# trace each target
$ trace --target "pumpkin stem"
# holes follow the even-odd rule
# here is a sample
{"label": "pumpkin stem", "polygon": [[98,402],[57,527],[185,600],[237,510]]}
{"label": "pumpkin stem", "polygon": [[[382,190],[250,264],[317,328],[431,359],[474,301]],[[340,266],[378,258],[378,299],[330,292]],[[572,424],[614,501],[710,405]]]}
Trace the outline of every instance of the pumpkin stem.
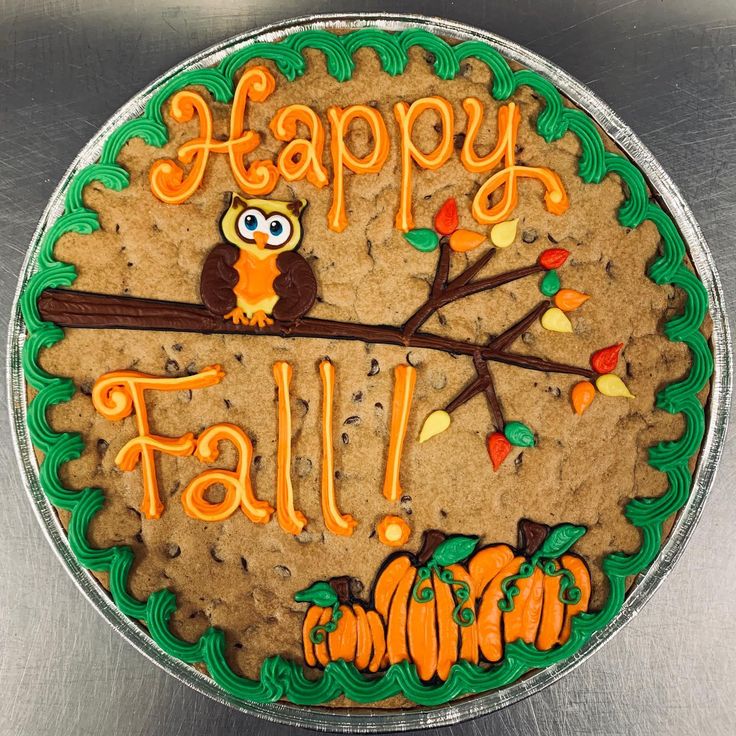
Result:
{"label": "pumpkin stem", "polygon": [[417,561],[420,566],[426,565],[432,557],[435,551],[438,547],[447,537],[445,533],[439,530],[433,529],[424,532],[421,548],[417,554]]}
{"label": "pumpkin stem", "polygon": [[346,604],[350,602],[351,595],[350,592],[350,578],[347,576],[332,577],[328,582],[329,584],[336,593],[339,603]]}
{"label": "pumpkin stem", "polygon": [[544,524],[534,522],[528,519],[521,519],[518,524],[518,547],[526,557],[532,557],[541,546],[547,537],[550,531],[550,527]]}

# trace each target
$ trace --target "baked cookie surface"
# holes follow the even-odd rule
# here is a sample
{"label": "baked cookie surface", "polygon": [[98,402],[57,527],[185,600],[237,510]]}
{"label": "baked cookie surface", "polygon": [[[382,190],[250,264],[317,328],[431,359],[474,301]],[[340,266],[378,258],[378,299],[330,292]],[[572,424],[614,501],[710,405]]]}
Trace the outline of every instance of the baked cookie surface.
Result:
{"label": "baked cookie surface", "polygon": [[537,74],[508,63],[488,45],[449,42],[419,30],[392,33],[370,28],[342,34],[311,30],[237,51],[215,68],[183,72],[154,96],[143,115],[110,136],[99,162],[80,172],[23,304],[34,353],[29,360],[30,425],[45,473],[44,489],[58,509],[80,561],[98,574],[123,612],[145,623],[159,646],[189,662],[200,663],[222,687],[245,700],[394,704],[393,697],[430,705],[511,683],[527,670],[569,657],[616,614],[634,575],[652,561],[674,514],[686,500],[700,440],[710,370],[705,296],[673,223],[651,197],[641,174],[591,120]]}

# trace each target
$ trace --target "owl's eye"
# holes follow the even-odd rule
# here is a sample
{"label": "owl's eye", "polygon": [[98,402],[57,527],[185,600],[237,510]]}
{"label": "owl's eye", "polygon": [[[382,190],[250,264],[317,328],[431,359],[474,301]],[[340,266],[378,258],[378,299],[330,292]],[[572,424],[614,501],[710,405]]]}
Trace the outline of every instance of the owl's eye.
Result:
{"label": "owl's eye", "polygon": [[278,246],[282,245],[288,241],[291,236],[292,230],[291,222],[284,216],[279,214],[274,214],[266,220],[267,230],[269,235],[268,242],[269,245]]}
{"label": "owl's eye", "polygon": [[237,223],[238,230],[241,236],[248,240],[252,240],[253,233],[259,230],[266,231],[265,224],[265,219],[263,214],[260,210],[253,208],[245,210],[239,217]]}

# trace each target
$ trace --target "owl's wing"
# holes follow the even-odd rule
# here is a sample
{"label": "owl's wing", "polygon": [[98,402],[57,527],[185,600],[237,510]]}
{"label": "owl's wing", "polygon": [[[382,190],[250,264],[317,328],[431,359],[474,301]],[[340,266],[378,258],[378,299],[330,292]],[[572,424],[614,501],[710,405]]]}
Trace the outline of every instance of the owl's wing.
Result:
{"label": "owl's wing", "polygon": [[317,283],[310,265],[301,255],[293,251],[289,251],[279,255],[276,262],[280,275],[273,281],[273,288],[279,298],[273,310],[273,317],[280,321],[294,321],[308,312],[314,304],[317,294]]}
{"label": "owl's wing", "polygon": [[233,289],[238,281],[238,274],[234,267],[238,257],[238,249],[232,245],[220,243],[207,256],[202,270],[200,284],[200,294],[203,302],[211,312],[224,315],[236,307],[237,299]]}

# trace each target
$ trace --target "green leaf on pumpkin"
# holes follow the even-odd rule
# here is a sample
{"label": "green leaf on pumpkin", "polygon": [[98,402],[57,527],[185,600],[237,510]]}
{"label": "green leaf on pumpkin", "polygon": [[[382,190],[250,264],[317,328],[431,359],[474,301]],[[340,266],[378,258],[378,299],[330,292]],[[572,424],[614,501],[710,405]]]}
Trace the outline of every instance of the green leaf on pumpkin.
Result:
{"label": "green leaf on pumpkin", "polygon": [[478,538],[473,536],[452,536],[443,541],[437,548],[432,557],[432,561],[443,567],[461,562],[471,555],[478,543]]}
{"label": "green leaf on pumpkin", "polygon": [[424,228],[410,230],[403,235],[407,242],[420,252],[431,252],[437,248],[439,243],[439,236],[433,230]]}
{"label": "green leaf on pumpkin", "polygon": [[294,596],[294,601],[302,603],[304,602],[313,604],[324,608],[332,606],[338,601],[337,595],[333,588],[326,582],[320,581],[305,589],[297,592]]}
{"label": "green leaf on pumpkin", "polygon": [[555,559],[569,550],[587,531],[586,527],[564,523],[553,528],[535,555],[538,558],[544,558]]}

